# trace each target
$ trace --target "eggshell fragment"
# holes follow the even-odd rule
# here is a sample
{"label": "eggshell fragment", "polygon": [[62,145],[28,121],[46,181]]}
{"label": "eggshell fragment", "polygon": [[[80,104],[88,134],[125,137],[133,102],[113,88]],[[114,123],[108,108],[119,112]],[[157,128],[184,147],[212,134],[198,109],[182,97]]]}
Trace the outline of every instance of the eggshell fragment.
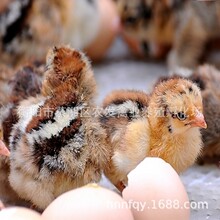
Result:
{"label": "eggshell fragment", "polygon": [[123,192],[123,198],[130,204],[135,220],[147,220],[145,219],[156,220],[168,219],[171,220],[186,220],[190,218],[190,213],[189,202],[187,194],[183,185],[178,175],[172,167],[167,163],[161,159],[157,158],[147,158],[139,164],[134,170],[129,173],[128,178],[128,185]]}
{"label": "eggshell fragment", "polygon": [[80,220],[125,220],[133,220],[132,214],[130,210],[127,206],[127,203],[117,194],[109,190],[102,188],[95,184],[93,184],[85,187],[79,188],[68,192],[62,195],[52,202],[46,209],[43,213],[42,216],[49,220],[71,220],[75,219]]}
{"label": "eggshell fragment", "polygon": [[7,208],[0,211],[0,219],[3,220],[42,220],[45,218],[43,218],[36,212],[26,208],[14,207],[12,208]]}

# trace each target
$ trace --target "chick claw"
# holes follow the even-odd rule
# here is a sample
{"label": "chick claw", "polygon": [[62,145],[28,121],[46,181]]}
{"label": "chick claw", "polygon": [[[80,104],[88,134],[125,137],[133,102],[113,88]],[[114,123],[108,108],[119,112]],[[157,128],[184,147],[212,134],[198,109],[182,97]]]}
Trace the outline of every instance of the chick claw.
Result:
{"label": "chick claw", "polygon": [[10,153],[8,149],[3,142],[3,141],[0,140],[0,154],[6,156],[10,156]]}
{"label": "chick claw", "polygon": [[119,182],[115,185],[117,189],[121,192],[126,188],[126,185],[121,181]]}

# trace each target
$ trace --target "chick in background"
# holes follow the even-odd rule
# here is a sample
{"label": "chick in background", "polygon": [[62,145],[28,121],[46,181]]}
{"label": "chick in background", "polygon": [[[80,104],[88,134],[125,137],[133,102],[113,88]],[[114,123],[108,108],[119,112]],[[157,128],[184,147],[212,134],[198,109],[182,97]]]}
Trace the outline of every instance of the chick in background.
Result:
{"label": "chick in background", "polygon": [[220,156],[220,71],[212,65],[206,65],[208,64],[197,67],[194,71],[187,69],[183,68],[179,68],[171,72],[171,76],[167,77],[160,77],[159,82],[167,79],[175,77],[183,77],[192,80],[200,88],[203,101],[203,109],[208,128],[201,131],[203,139],[204,145],[202,152],[197,161],[200,164],[209,163],[213,163],[219,166]]}
{"label": "chick in background", "polygon": [[43,61],[50,47],[57,44],[69,44],[73,47],[79,49],[83,49],[91,44],[99,30],[100,20],[100,14],[98,6],[98,0],[89,1],[85,0],[65,0],[61,1],[55,0],[50,0],[46,1],[42,0],[27,0],[23,1],[19,0],[4,0],[0,5],[0,62],[11,66],[15,66],[26,63],[28,61],[38,60]]}
{"label": "chick in background", "polygon": [[219,60],[209,59],[213,52],[219,51],[220,33],[220,3],[218,0],[214,1],[169,0],[159,0],[155,1],[149,0],[115,0],[121,18],[122,28],[122,34],[125,40],[133,51],[136,54],[143,57],[150,57],[154,59],[163,59],[167,57],[167,62],[170,68],[183,67],[194,68],[205,59],[219,64]]}

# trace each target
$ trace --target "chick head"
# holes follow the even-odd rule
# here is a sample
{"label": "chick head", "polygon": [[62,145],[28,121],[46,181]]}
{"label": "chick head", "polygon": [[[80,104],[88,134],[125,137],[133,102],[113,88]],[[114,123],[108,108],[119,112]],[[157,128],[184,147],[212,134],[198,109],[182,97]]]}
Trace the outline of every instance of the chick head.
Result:
{"label": "chick head", "polygon": [[162,113],[163,111],[163,115],[159,115],[165,123],[166,123],[170,133],[181,133],[186,131],[191,128],[197,127],[198,128],[206,128],[207,126],[204,117],[203,112],[203,108],[202,97],[199,89],[197,85],[188,80],[179,78],[170,79],[162,82],[157,85],[152,95],[150,107],[155,111],[160,108]]}

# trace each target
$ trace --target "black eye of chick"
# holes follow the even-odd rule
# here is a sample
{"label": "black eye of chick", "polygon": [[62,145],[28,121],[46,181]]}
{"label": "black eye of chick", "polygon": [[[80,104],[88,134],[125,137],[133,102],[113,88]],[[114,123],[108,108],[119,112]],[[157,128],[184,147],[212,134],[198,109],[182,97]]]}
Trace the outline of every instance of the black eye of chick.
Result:
{"label": "black eye of chick", "polygon": [[186,114],[182,112],[178,112],[176,115],[177,118],[181,121],[185,120],[187,118]]}

